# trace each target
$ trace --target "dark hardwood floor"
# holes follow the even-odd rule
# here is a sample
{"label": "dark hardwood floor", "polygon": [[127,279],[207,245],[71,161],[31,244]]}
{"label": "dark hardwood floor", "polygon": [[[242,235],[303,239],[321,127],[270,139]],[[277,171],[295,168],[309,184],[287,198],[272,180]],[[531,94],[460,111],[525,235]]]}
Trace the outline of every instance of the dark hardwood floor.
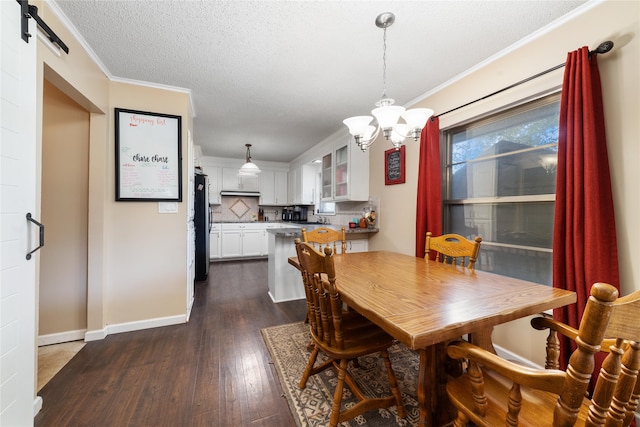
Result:
{"label": "dark hardwood floor", "polygon": [[188,324],[111,335],[100,341],[89,342],[39,393],[43,400],[43,408],[35,418],[35,427],[57,426],[295,426],[260,332],[261,328],[304,320],[306,309],[304,300],[273,304],[267,293],[267,260],[212,263],[208,282],[196,283],[194,307]]}

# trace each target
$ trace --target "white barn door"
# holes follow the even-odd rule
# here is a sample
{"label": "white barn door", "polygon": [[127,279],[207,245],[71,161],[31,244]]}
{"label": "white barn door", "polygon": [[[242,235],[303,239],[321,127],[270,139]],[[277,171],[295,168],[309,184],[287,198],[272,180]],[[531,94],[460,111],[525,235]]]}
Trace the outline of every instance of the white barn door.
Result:
{"label": "white barn door", "polygon": [[0,426],[26,426],[33,425],[35,389],[35,278],[37,251],[29,261],[25,255],[38,245],[38,228],[34,225],[29,225],[25,215],[30,212],[37,220],[36,203],[36,50],[35,23],[30,19],[31,42],[25,43],[21,37],[20,4],[15,1],[0,1],[0,269]]}

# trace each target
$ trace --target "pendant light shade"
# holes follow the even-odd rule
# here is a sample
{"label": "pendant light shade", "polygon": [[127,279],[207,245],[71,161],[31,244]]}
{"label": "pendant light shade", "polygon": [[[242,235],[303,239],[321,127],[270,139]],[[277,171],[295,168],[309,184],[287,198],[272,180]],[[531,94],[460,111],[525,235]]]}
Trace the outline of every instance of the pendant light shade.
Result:
{"label": "pendant light shade", "polygon": [[262,172],[256,164],[251,161],[251,157],[250,150],[251,144],[244,144],[247,148],[246,155],[246,163],[242,165],[239,170],[238,175],[243,176],[258,176],[256,175]]}

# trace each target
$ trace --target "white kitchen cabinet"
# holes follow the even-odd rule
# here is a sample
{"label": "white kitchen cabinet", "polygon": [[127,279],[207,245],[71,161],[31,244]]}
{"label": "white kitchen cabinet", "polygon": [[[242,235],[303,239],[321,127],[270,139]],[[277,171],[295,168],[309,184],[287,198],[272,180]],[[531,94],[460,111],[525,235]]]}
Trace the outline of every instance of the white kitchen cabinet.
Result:
{"label": "white kitchen cabinet", "polygon": [[220,259],[221,255],[221,224],[212,224],[210,232],[210,260],[215,260]]}
{"label": "white kitchen cabinet", "polygon": [[221,258],[235,258],[243,256],[242,247],[243,229],[236,225],[233,227],[228,227],[227,224],[223,224],[221,235]]}
{"label": "white kitchen cabinet", "polygon": [[204,171],[208,175],[209,179],[209,203],[212,204],[217,205],[221,204],[221,199],[220,192],[222,189],[222,169],[218,167],[211,166],[207,166]]}
{"label": "white kitchen cabinet", "polygon": [[322,183],[321,184],[321,200],[333,200],[333,152],[323,155],[321,165],[322,165],[321,174]]}
{"label": "white kitchen cabinet", "polygon": [[363,252],[367,252],[368,250],[368,239],[356,239],[354,240],[347,240],[347,253]]}
{"label": "white kitchen cabinet", "polygon": [[252,191],[258,191],[258,177],[250,176],[242,176],[238,175],[238,169],[234,168],[222,168],[222,186],[221,190]]}
{"label": "white kitchen cabinet", "polygon": [[351,142],[340,144],[322,158],[322,201],[367,201],[369,197],[369,151],[363,152],[358,148],[356,144]]}
{"label": "white kitchen cabinet", "polygon": [[243,231],[242,246],[242,256],[246,257],[261,256],[267,255],[264,249],[264,243],[266,235],[266,228],[259,228],[257,229],[246,229]]}
{"label": "white kitchen cabinet", "polygon": [[258,183],[258,187],[260,194],[259,205],[273,205],[275,202],[275,171],[263,170],[261,174]]}
{"label": "white kitchen cabinet", "polygon": [[275,187],[275,205],[284,205],[288,204],[288,176],[287,172],[281,171],[276,171],[274,179]]}
{"label": "white kitchen cabinet", "polygon": [[267,240],[266,223],[229,223],[227,224],[222,224],[221,239],[221,258],[235,258],[265,256],[267,253]]}
{"label": "white kitchen cabinet", "polygon": [[309,164],[310,165],[303,165],[290,171],[290,175],[289,184],[294,188],[291,192],[292,197],[289,201],[293,204],[310,205],[315,204],[315,192],[317,167]]}
{"label": "white kitchen cabinet", "polygon": [[287,172],[267,170],[263,170],[258,179],[258,186],[260,193],[260,204],[263,205],[274,206],[287,205],[288,204],[287,197]]}

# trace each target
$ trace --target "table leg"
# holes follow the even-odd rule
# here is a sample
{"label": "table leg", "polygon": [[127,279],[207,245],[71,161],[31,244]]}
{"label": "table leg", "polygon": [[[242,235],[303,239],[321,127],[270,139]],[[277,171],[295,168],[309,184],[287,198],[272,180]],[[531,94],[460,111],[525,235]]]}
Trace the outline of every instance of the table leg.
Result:
{"label": "table leg", "polygon": [[420,362],[417,389],[417,393],[419,412],[419,426],[424,427],[433,427],[433,410],[432,399],[434,395],[433,384],[434,386],[435,373],[433,369],[433,345],[427,348],[419,350]]}
{"label": "table leg", "polygon": [[469,341],[473,344],[493,353],[496,354],[495,348],[493,346],[492,341],[492,337],[493,327],[489,327],[469,334]]}
{"label": "table leg", "polygon": [[446,391],[446,385],[448,378],[447,366],[446,343],[438,343],[427,348],[419,350],[420,360],[420,369],[417,388],[417,393],[420,416],[419,426],[424,427],[432,427],[452,425],[453,420],[456,418],[456,410],[449,400]]}

